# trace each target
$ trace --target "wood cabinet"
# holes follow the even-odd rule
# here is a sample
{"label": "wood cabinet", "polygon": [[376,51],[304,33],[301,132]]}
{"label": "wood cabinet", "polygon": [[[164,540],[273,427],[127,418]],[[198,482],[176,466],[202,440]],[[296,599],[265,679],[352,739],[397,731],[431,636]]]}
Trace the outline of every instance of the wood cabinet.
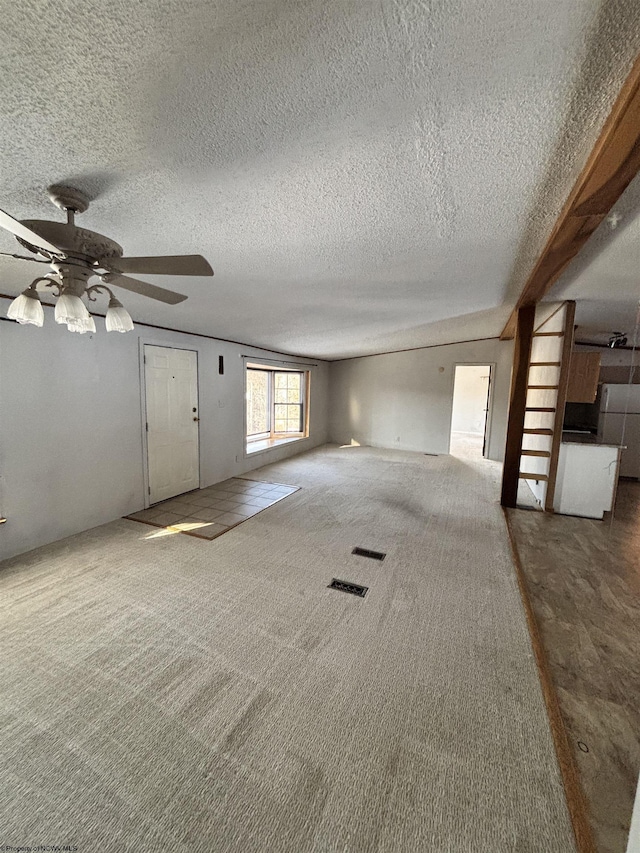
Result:
{"label": "wood cabinet", "polygon": [[600,352],[579,352],[573,351],[571,355],[566,401],[574,403],[593,403],[596,398],[600,369]]}

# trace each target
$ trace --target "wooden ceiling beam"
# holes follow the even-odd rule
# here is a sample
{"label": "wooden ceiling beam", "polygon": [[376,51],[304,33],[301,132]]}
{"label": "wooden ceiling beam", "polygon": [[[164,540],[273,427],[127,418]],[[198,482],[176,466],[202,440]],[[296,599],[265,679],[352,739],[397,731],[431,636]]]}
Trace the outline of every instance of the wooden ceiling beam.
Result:
{"label": "wooden ceiling beam", "polygon": [[526,305],[536,304],[544,296],[610,211],[640,168],[640,55],[621,90],[586,163],[564,205],[549,238],[526,283],[515,307],[500,336],[502,340],[512,339],[515,335],[517,310]]}

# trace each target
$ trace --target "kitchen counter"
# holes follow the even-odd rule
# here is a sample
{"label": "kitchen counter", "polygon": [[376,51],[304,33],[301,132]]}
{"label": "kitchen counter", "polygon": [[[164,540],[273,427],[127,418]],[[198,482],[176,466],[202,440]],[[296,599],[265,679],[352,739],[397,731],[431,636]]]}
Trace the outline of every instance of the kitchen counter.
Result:
{"label": "kitchen counter", "polygon": [[564,430],[562,434],[562,443],[574,443],[594,445],[606,447],[620,447],[620,445],[613,443],[606,443],[599,440],[597,434],[583,431]]}
{"label": "kitchen counter", "polygon": [[562,433],[562,442],[583,443],[587,443],[592,444],[597,443],[597,433],[586,430],[570,429],[565,429]]}

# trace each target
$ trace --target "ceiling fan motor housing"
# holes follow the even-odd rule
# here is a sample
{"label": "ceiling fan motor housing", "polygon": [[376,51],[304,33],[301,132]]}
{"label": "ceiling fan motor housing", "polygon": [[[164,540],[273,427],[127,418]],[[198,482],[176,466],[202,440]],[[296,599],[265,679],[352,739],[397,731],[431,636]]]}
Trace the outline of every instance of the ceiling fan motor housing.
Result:
{"label": "ceiling fan motor housing", "polygon": [[[123,253],[122,247],[114,241],[105,236],[93,231],[65,223],[41,220],[22,220],[22,224],[29,228],[44,239],[57,246],[69,257],[73,257],[79,261],[91,264],[102,259],[109,259],[122,257]],[[42,249],[35,247],[18,237],[18,242],[31,251],[38,254],[50,255]]]}
{"label": "ceiling fan motor housing", "polygon": [[[88,280],[95,274],[93,269],[89,267],[66,262],[54,262],[52,264],[52,268],[59,278],[64,291],[69,292],[79,297],[83,295],[88,286]],[[53,284],[57,283],[54,277]]]}
{"label": "ceiling fan motor housing", "polygon": [[[76,226],[74,220],[74,214],[85,212],[89,206],[89,199],[81,190],[61,184],[53,184],[48,187],[47,192],[50,200],[58,207],[68,213],[68,223],[43,220],[22,220],[22,224],[53,245],[58,247],[69,259],[92,266],[102,259],[108,260],[123,257],[123,248],[114,241],[96,232]],[[36,247],[21,238],[17,237],[19,243],[31,251],[52,258],[56,256],[40,248]]]}

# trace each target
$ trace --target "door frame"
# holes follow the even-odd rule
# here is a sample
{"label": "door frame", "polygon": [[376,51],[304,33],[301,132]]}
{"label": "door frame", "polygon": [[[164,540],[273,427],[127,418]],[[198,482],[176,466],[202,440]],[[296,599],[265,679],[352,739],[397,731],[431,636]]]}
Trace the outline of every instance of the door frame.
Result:
{"label": "door frame", "polygon": [[497,363],[489,361],[465,361],[463,362],[455,362],[453,366],[451,384],[449,428],[448,437],[448,451],[450,454],[451,442],[451,436],[453,416],[453,402],[454,398],[456,370],[458,366],[487,366],[489,369],[489,387],[487,401],[487,407],[484,431],[482,458],[489,458],[487,454],[491,439],[493,423],[493,415],[495,387],[495,376]]}
{"label": "door frame", "polygon": [[[139,373],[140,377],[141,417],[140,427],[142,440],[142,452],[143,486],[144,508],[147,509],[152,505],[149,499],[150,495],[149,474],[148,445],[146,423],[147,425],[147,409],[145,359],[144,346],[154,346],[169,349],[184,350],[196,353],[196,381],[198,417],[201,411],[200,404],[201,391],[200,386],[199,352],[197,348],[182,345],[178,346],[168,344],[164,342],[142,337],[138,338]],[[202,461],[200,420],[197,425],[198,431],[198,476],[199,484],[202,484]]]}

